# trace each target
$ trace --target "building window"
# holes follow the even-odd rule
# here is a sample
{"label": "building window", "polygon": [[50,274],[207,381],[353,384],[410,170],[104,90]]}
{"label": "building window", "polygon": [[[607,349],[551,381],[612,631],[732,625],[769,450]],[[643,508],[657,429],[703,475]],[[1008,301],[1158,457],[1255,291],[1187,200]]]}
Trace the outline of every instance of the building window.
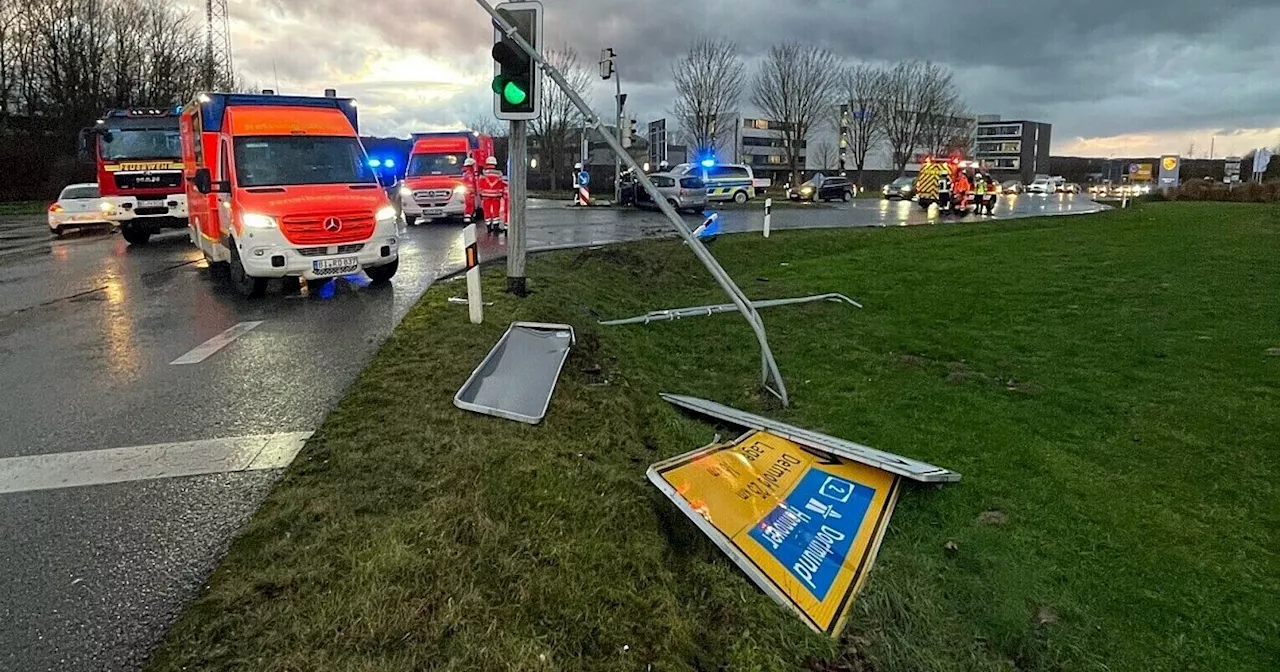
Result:
{"label": "building window", "polygon": [[980,126],[977,131],[978,137],[1000,137],[1021,136],[1023,127],[1019,124],[1013,124],[1011,125],[1000,125]]}
{"label": "building window", "polygon": [[1018,170],[1020,167],[1020,158],[999,158],[992,161],[993,167],[997,169],[1012,170]]}
{"label": "building window", "polygon": [[982,142],[978,143],[978,152],[982,154],[1003,153],[1020,153],[1022,145],[1021,141],[1009,141],[1007,142]]}

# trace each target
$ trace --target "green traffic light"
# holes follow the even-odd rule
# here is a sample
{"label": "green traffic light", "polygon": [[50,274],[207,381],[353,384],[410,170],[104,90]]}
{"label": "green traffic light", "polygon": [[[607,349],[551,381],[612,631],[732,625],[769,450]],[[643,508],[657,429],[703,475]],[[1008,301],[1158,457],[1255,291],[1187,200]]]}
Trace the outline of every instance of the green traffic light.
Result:
{"label": "green traffic light", "polygon": [[502,94],[505,101],[511,105],[521,105],[528,99],[528,93],[514,81],[508,81],[503,88]]}

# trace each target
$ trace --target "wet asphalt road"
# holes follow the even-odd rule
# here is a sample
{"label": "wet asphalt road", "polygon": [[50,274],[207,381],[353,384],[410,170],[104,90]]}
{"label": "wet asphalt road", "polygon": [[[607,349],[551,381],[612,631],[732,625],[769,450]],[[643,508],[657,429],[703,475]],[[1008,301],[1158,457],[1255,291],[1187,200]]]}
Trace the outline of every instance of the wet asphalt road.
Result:
{"label": "wet asphalt road", "polygon": [[[212,278],[182,231],[165,234],[144,247],[129,247],[119,236],[94,232],[52,242],[40,216],[0,218],[0,458],[315,429],[402,317],[434,280],[463,266],[461,225],[440,223],[411,228],[405,233],[400,271],[390,288],[376,289],[340,281],[332,298],[285,296],[275,287],[264,300],[246,301]],[[0,498],[0,672],[134,670],[215,565],[236,530],[264,498],[278,473],[263,471],[6,494]],[[529,212],[531,248],[607,243],[668,234],[660,213],[570,208],[536,201]],[[925,224],[933,220],[912,203],[863,200],[826,207],[774,208],[774,229]],[[1022,197],[1002,200],[997,217],[1089,212],[1101,207],[1082,197]],[[178,367],[169,362],[236,323],[258,320],[263,324],[200,364]],[[726,232],[760,230],[763,210],[723,210],[720,221]],[[505,255],[505,239],[485,236],[480,245],[481,259]]]}

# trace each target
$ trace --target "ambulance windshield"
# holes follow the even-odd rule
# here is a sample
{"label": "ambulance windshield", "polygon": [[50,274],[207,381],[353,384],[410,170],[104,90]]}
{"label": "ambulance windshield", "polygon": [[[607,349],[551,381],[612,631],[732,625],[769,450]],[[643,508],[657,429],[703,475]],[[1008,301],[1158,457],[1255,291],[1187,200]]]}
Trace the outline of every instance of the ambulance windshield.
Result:
{"label": "ambulance windshield", "polygon": [[439,175],[454,176],[461,175],[463,166],[466,156],[461,153],[441,153],[437,154],[415,154],[411,158],[407,173],[408,177],[434,176]]}
{"label": "ambulance windshield", "polygon": [[256,187],[331,184],[376,184],[377,180],[357,139],[348,137],[285,136],[237,137],[234,147],[237,183],[241,187]]}

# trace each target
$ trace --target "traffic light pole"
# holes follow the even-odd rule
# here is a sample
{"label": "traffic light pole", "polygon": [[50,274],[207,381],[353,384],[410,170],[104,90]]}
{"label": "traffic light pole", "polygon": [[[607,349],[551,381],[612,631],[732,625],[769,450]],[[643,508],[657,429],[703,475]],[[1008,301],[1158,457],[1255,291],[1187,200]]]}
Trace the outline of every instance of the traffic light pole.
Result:
{"label": "traffic light pole", "polygon": [[[620,72],[617,66],[617,59],[615,55],[614,60],[614,76],[616,87],[617,128],[618,144],[621,146],[626,144],[623,140],[623,133],[624,115],[623,100],[621,91]],[[614,203],[616,207],[621,201],[621,172],[622,158],[620,154],[615,153],[615,182]]]}
{"label": "traffic light pole", "polygon": [[[617,138],[602,132],[602,137],[635,173],[639,182],[670,222],[680,236],[712,275],[753,330],[761,350],[761,381],[764,388],[779,398],[784,407],[790,404],[788,392],[769,344],[762,320],[750,301],[718,262],[692,233],[680,217],[630,156],[624,150]],[[561,72],[549,64],[487,0],[475,0],[489,14],[502,33],[518,45],[571,100],[593,128],[602,129],[603,125],[599,117],[568,83]]]}
{"label": "traffic light pole", "polygon": [[513,119],[510,123],[509,146],[509,160],[511,167],[509,178],[509,226],[507,234],[508,255],[507,260],[507,292],[519,296],[527,296],[526,265],[527,240],[525,219],[526,209],[528,161],[527,138],[527,122]]}

